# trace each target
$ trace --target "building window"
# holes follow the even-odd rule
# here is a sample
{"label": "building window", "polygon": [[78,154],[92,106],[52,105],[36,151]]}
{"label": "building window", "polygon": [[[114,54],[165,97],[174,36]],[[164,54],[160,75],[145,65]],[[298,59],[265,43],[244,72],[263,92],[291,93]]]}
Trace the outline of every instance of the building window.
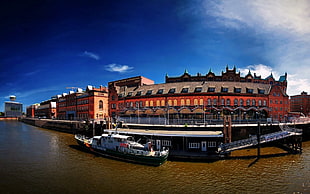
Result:
{"label": "building window", "polygon": [[161,100],[161,106],[165,106],[165,100]]}
{"label": "building window", "polygon": [[250,102],[249,98],[246,102],[246,105],[249,106],[250,106]]}
{"label": "building window", "polygon": [[191,99],[186,99],[186,105],[189,106],[191,105],[190,100]]}
{"label": "building window", "polygon": [[213,99],[213,105],[215,105],[216,107],[217,103],[217,99],[215,99],[217,98]]}
{"label": "building window", "polygon": [[168,106],[172,106],[172,100],[168,100]]}
{"label": "building window", "polygon": [[267,106],[266,101],[265,99],[263,102],[263,106]]}
{"label": "building window", "polygon": [[188,93],[188,88],[182,88],[181,94],[182,93]]}
{"label": "building window", "polygon": [[252,102],[252,106],[256,106],[256,100],[253,99]]}
{"label": "building window", "polygon": [[194,99],[194,106],[197,106],[198,104],[198,99]]}
{"label": "building window", "polygon": [[171,146],[171,141],[169,140],[162,140],[162,146]]}
{"label": "building window", "polygon": [[211,103],[211,99],[209,98],[208,97],[207,104],[209,106],[213,105]]}
{"label": "building window", "polygon": [[142,91],[138,91],[136,94],[136,96],[141,96]]}
{"label": "building window", "polygon": [[189,148],[199,149],[200,147],[200,143],[189,143]]}
{"label": "building window", "polygon": [[150,101],[150,106],[153,107],[153,101]]}
{"label": "building window", "polygon": [[112,103],[114,104],[111,104],[111,108],[114,109],[116,109],[116,104]]}
{"label": "building window", "polygon": [[229,106],[230,106],[230,99],[227,99],[226,101],[226,105]]}
{"label": "building window", "polygon": [[241,93],[241,88],[234,88],[234,93]]}
{"label": "building window", "polygon": [[99,102],[99,110],[102,111],[103,109],[103,101],[101,99]]}
{"label": "building window", "polygon": [[238,106],[238,99],[234,99],[234,106]]}
{"label": "building window", "polygon": [[177,100],[174,100],[174,106],[177,106]]}
{"label": "building window", "polygon": [[258,106],[262,106],[262,101],[260,99],[258,102]]}
{"label": "building window", "polygon": [[240,106],[244,106],[244,102],[243,99],[240,99]]}
{"label": "building window", "polygon": [[221,92],[228,92],[228,88],[226,87],[222,87],[221,90]]}
{"label": "building window", "polygon": [[163,89],[159,89],[157,92],[157,94],[163,94]]}
{"label": "building window", "polygon": [[265,94],[265,90],[263,89],[259,89],[258,87],[258,93],[261,94]]}
{"label": "building window", "polygon": [[151,95],[152,94],[152,90],[148,90],[145,95]]}
{"label": "building window", "polygon": [[251,88],[246,88],[246,93],[251,93],[252,94],[253,93],[253,89]]}
{"label": "building window", "polygon": [[132,96],[132,92],[128,92],[127,97],[131,97]]}
{"label": "building window", "polygon": [[149,101],[145,101],[145,106],[148,107],[149,105]]}
{"label": "building window", "polygon": [[175,88],[171,88],[168,93],[170,94],[174,94],[175,92]]}
{"label": "building window", "polygon": [[194,91],[196,93],[201,92],[202,91],[202,87],[196,87]]}
{"label": "building window", "polygon": [[160,101],[158,99],[156,102],[156,106],[160,106]]}
{"label": "building window", "polygon": [[225,99],[221,99],[221,105],[224,106],[225,104]]}
{"label": "building window", "polygon": [[208,92],[215,92],[215,87],[209,87],[208,90]]}
{"label": "building window", "polygon": [[185,104],[185,103],[184,99],[181,99],[181,106],[184,106]]}
{"label": "building window", "polygon": [[217,147],[217,145],[216,141],[212,141],[208,142],[208,147]]}
{"label": "building window", "polygon": [[200,99],[199,101],[199,105],[204,105],[203,100],[204,99]]}

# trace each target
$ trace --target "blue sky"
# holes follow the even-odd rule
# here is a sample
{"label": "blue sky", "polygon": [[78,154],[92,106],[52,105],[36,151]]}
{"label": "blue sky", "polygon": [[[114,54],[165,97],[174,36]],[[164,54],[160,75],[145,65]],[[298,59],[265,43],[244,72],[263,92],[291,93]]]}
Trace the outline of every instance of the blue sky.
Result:
{"label": "blue sky", "polygon": [[166,73],[170,76],[180,76],[186,68],[191,75],[208,73],[210,68],[218,75],[228,65],[231,69],[235,65],[243,76],[250,70],[265,78],[272,72],[277,80],[281,74],[288,73],[288,95],[296,95],[303,91],[310,92],[310,52],[310,1],[286,0],[263,1],[241,0],[210,1],[196,0],[191,1],[169,0],[108,0],[104,1],[96,0],[57,0],[53,1],[45,0],[14,1],[0,1],[0,111],[3,111],[4,101],[8,101],[11,94],[17,96],[17,101],[22,102],[25,107],[49,99],[55,95],[70,91],[65,87],[80,87],[85,89],[87,85],[104,86],[110,81],[141,75],[152,79],[157,83],[163,83]]}

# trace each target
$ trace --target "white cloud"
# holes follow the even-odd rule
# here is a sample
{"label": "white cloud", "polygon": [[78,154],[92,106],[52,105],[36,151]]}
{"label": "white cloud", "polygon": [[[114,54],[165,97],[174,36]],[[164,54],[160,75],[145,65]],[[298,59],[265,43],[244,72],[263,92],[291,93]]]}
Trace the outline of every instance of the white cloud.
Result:
{"label": "white cloud", "polygon": [[261,41],[264,46],[256,54],[266,59],[271,66],[261,65],[256,65],[251,68],[263,77],[270,75],[271,70],[276,79],[286,71],[288,74],[288,87],[287,94],[292,95],[300,94],[303,91],[310,92],[310,70],[309,66],[310,62],[310,57],[309,53],[310,47],[310,1],[308,0],[255,0],[227,0],[223,1],[206,1],[204,5],[205,12],[202,14],[213,17],[218,22],[213,25],[220,30],[223,27],[239,31],[248,37],[252,37],[256,40]]}
{"label": "white cloud", "polygon": [[[244,68],[240,68],[238,69],[243,77],[248,74],[249,70],[250,70],[253,76],[255,72],[257,76],[261,76],[262,80],[268,77],[272,73],[273,76],[275,80],[279,80],[280,76],[285,74],[285,72],[280,72],[276,70],[269,66],[262,64],[259,64],[255,65],[250,65]],[[309,79],[302,78],[302,76],[299,76],[295,74],[288,74],[287,79],[288,80],[288,84],[287,93],[290,95],[295,95],[299,94],[303,91],[310,91]]]}
{"label": "white cloud", "polygon": [[85,56],[96,60],[100,60],[100,56],[94,53],[86,51],[84,51],[82,55],[83,56]]}
{"label": "white cloud", "polygon": [[107,71],[114,72],[124,73],[129,71],[133,69],[134,68],[126,65],[110,64],[108,65],[106,65],[105,68]]}

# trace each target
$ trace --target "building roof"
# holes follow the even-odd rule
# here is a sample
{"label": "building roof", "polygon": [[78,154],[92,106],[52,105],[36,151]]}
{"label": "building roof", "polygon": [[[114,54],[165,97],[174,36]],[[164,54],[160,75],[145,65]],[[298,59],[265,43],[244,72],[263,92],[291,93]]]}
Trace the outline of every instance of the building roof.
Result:
{"label": "building roof", "polygon": [[[128,88],[122,92],[118,92],[122,97],[131,96],[140,96],[162,94],[169,94],[170,89],[175,89],[174,94],[189,93],[207,93],[209,88],[214,88],[214,92],[211,93],[241,93],[242,94],[249,93],[248,89],[252,89],[252,94],[269,94],[272,85],[258,83],[246,82],[218,82],[214,81],[210,82],[196,81],[198,82],[187,82],[165,83],[161,84],[145,85],[138,87]],[[240,88],[241,91],[235,92],[235,88]],[[157,92],[162,89],[162,93]],[[186,92],[186,88],[188,88],[187,90]],[[198,92],[197,90],[198,87]]]}

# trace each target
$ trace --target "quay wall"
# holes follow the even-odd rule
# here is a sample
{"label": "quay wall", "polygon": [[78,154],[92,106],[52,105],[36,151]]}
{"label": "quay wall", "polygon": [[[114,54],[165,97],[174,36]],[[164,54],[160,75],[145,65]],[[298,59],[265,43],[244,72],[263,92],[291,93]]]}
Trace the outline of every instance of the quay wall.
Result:
{"label": "quay wall", "polygon": [[0,121],[6,121],[13,120],[17,120],[20,118],[16,117],[0,117]]}
{"label": "quay wall", "polygon": [[27,124],[43,128],[50,129],[63,132],[70,133],[74,134],[78,129],[82,128],[82,124],[83,125],[81,121],[75,121],[57,120],[47,119],[29,118],[22,118],[21,121]]}

